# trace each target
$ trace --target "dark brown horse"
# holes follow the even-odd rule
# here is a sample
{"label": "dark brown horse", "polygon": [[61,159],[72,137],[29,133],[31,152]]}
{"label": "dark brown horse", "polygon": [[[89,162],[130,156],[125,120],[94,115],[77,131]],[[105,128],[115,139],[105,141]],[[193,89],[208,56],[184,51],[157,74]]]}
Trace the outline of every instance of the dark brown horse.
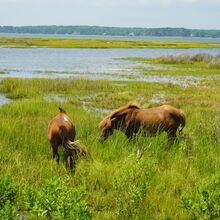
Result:
{"label": "dark brown horse", "polygon": [[79,142],[74,142],[75,136],[76,135],[75,126],[67,115],[64,109],[60,108],[59,109],[60,111],[58,115],[51,120],[48,126],[48,139],[52,147],[52,151],[53,157],[58,162],[59,162],[59,158],[58,149],[59,146],[63,146],[67,155],[67,165],[71,168],[73,168],[73,157],[77,155],[80,156],[86,154],[86,151],[77,143]]}
{"label": "dark brown horse", "polygon": [[181,125],[181,131],[185,125],[185,116],[183,112],[179,109],[168,105],[163,105],[158,107],[143,109],[135,105],[130,104],[120,108],[116,110],[106,117],[99,123],[100,133],[100,140],[105,140],[109,136],[113,134],[114,129],[118,129],[124,131],[126,136],[129,138],[137,134],[149,136],[153,136],[158,134],[163,131],[167,132],[168,136],[168,139],[174,139],[176,136],[176,132]]}

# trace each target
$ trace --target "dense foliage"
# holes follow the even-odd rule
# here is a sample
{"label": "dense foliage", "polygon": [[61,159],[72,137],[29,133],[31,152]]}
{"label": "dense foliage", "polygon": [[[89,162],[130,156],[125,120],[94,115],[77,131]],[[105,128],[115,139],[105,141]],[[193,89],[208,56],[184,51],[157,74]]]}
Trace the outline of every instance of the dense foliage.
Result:
{"label": "dense foliage", "polygon": [[202,30],[196,29],[174,28],[144,28],[122,27],[113,27],[91,26],[59,26],[54,25],[50,26],[0,26],[0,33],[20,33],[43,34],[69,34],[92,35],[112,35],[129,36],[127,35],[134,36],[172,36],[195,37],[220,37],[220,30]]}
{"label": "dense foliage", "polygon": [[201,183],[197,188],[196,193],[194,198],[190,198],[189,196],[182,196],[182,200],[185,208],[191,211],[191,215],[192,219],[208,219],[212,220],[220,218],[220,174],[218,174],[210,180],[204,183]]}
{"label": "dense foliage", "polygon": [[31,210],[31,214],[39,218],[60,219],[72,219],[70,220],[80,219],[82,220],[91,219],[92,216],[90,211],[87,207],[87,203],[84,199],[85,195],[85,190],[81,188],[77,188],[73,189],[70,186],[69,182],[71,181],[70,177],[67,175],[58,179],[56,178],[52,178],[44,183],[40,190],[33,189],[35,187],[26,186],[25,190],[22,192],[24,197],[25,209]]}
{"label": "dense foliage", "polygon": [[18,192],[18,186],[14,184],[12,179],[7,176],[4,176],[6,177],[0,179],[0,219],[5,220],[11,220],[15,219],[18,214],[15,207],[17,192]]}

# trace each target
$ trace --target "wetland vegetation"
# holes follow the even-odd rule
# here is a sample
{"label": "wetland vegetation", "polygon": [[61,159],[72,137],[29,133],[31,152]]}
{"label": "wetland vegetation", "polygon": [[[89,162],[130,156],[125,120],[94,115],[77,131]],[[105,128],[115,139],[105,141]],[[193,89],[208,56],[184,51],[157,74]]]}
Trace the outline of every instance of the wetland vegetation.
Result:
{"label": "wetland vegetation", "polygon": [[135,40],[127,40],[93,39],[75,39],[43,38],[24,38],[18,37],[14,38],[6,37],[0,37],[0,47],[21,48],[43,47],[54,48],[163,48],[172,49],[203,48],[220,48],[220,43],[218,42],[212,43],[214,42],[199,42],[193,41],[195,42],[185,41],[157,41]]}
{"label": "wetland vegetation", "polygon": [[[2,106],[0,110],[0,174],[1,178],[0,185],[1,208],[0,219],[13,219],[17,218],[30,219],[152,219],[218,219],[220,215],[219,205],[220,179],[220,80],[209,76],[220,74],[218,66],[210,66],[208,61],[187,57],[187,62],[177,62],[177,57],[160,57],[151,59],[127,58],[139,62],[161,65],[167,68],[157,70],[139,69],[142,74],[153,74],[178,76],[183,75],[202,75],[207,76],[203,80],[197,81],[195,85],[181,86],[181,84],[150,82],[133,82],[79,79],[29,79],[7,78],[2,80],[0,84],[0,92],[13,101]],[[140,159],[136,158],[137,144],[136,140],[128,140],[122,132],[117,131],[103,143],[98,141],[99,136],[98,123],[110,111],[128,103],[136,103],[143,107],[150,107],[165,104],[169,104],[182,109],[186,115],[186,126],[182,133],[172,145],[167,143],[167,138],[165,132],[157,137],[147,138],[142,137],[138,143],[146,150]],[[59,105],[64,108],[76,126],[76,139],[86,146],[93,160],[80,159],[77,163],[75,174],[70,174],[62,161],[58,166],[51,156],[51,149],[46,132],[49,121],[57,114]]]}

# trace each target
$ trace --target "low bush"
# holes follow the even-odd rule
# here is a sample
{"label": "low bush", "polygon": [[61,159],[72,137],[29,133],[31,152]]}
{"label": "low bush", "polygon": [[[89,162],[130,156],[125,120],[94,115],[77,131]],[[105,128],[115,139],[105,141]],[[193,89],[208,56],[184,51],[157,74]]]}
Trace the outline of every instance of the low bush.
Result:
{"label": "low bush", "polygon": [[5,178],[0,179],[0,219],[3,220],[11,220],[15,219],[18,214],[14,205],[15,205],[15,202],[18,190],[18,187],[14,184],[12,179],[8,177],[3,177]]}
{"label": "low bush", "polygon": [[7,200],[10,204],[14,204],[15,202],[16,196],[18,191],[18,187],[14,184],[12,179],[8,177],[3,177],[5,178],[0,179],[0,210],[7,202]]}
{"label": "low bush", "polygon": [[218,219],[220,218],[220,174],[218,174],[210,180],[204,183],[199,184],[196,191],[195,195],[192,199],[190,196],[186,195],[182,196],[182,201],[185,209],[189,210],[191,214],[191,218],[194,219],[207,219],[211,220]]}
{"label": "low bush", "polygon": [[72,219],[70,220],[79,219],[84,220],[92,218],[91,212],[88,208],[85,199],[85,191],[81,188],[71,188],[69,183],[70,177],[67,175],[62,178],[56,179],[54,178],[45,182],[41,188],[37,190],[32,187],[28,187],[24,190],[24,194],[25,208],[31,210],[32,217],[51,219]]}

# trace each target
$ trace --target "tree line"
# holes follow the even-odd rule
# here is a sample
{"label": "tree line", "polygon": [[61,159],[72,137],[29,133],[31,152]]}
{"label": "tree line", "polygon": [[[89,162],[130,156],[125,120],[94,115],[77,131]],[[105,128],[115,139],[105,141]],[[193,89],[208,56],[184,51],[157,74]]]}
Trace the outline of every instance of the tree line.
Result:
{"label": "tree line", "polygon": [[171,36],[194,37],[211,37],[215,38],[220,37],[220,30],[207,30],[197,29],[175,28],[136,28],[128,27],[130,28],[122,27],[115,27],[93,26],[60,26],[52,25],[50,26],[0,26],[0,33],[19,33],[42,34],[65,34],[88,35],[104,35],[135,36]]}

